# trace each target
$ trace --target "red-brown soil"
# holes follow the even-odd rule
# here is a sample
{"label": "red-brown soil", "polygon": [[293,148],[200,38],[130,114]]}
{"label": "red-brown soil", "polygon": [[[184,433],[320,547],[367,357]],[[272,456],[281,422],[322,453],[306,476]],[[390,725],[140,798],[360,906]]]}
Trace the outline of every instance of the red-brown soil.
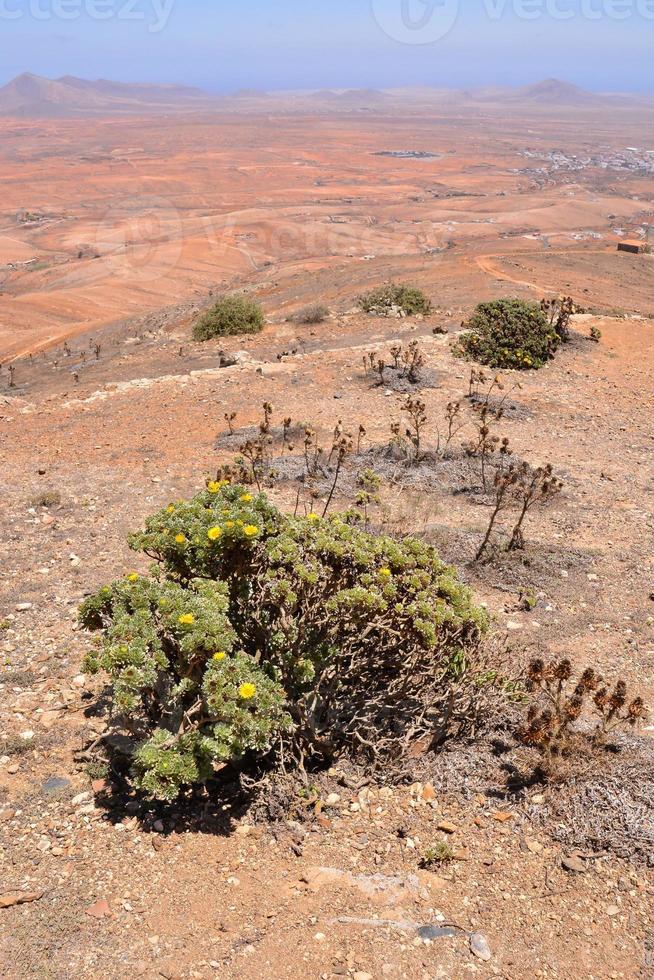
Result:
{"label": "red-brown soil", "polygon": [[[124,539],[155,508],[192,492],[233,453],[215,448],[225,412],[236,411],[239,427],[256,423],[263,401],[272,400],[276,416],[313,421],[326,443],[336,422],[367,429],[367,446],[386,444],[400,399],[363,374],[362,356],[417,337],[437,383],[422,391],[429,419],[426,438],[434,441],[448,402],[467,392],[469,367],[450,352],[454,332],[479,300],[510,294],[530,298],[566,291],[591,312],[575,318],[573,338],[541,372],[505,375],[520,410],[500,423],[517,454],[535,463],[551,462],[565,483],[561,497],[529,521],[525,556],[478,566],[470,562],[488,517],[486,506],[445,486],[418,491],[386,483],[382,496],[397,530],[426,534],[460,569],[520,657],[535,648],[624,679],[654,706],[653,430],[654,258],[616,253],[613,226],[635,231],[652,211],[652,179],[586,170],[535,179],[512,170],[533,165],[515,152],[526,144],[578,152],[597,142],[636,147],[647,120],[627,112],[614,120],[588,110],[558,116],[536,109],[529,120],[459,115],[385,117],[289,114],[160,120],[1,124],[4,185],[1,262],[36,257],[46,268],[6,270],[0,305],[3,560],[0,569],[0,896],[19,889],[42,897],[0,910],[0,975],[9,978],[324,978],[624,978],[652,976],[654,879],[646,861],[621,858],[610,847],[584,849],[581,872],[566,871],[560,862],[572,851],[533,816],[555,790],[534,786],[512,796],[498,774],[468,793],[359,782],[345,762],[318,789],[340,797],[298,824],[307,796],[278,824],[259,823],[215,800],[194,825],[172,810],[153,827],[92,782],[73,754],[93,740],[104,720],[89,710],[100,685],[78,673],[89,639],[76,628],[76,608],[84,594],[140,563]],[[194,312],[214,289],[241,284],[262,300],[269,321],[262,335],[197,345],[189,337]],[[388,320],[353,312],[358,292],[391,277],[421,284],[437,306],[426,319]],[[438,824],[451,821],[456,860],[434,871],[419,870],[424,847],[447,836]],[[312,301],[325,302],[334,313],[318,326],[296,326],[287,315]],[[410,147],[444,154],[437,160],[400,160],[371,154]],[[134,220],[154,196],[160,231],[135,232]],[[467,931],[425,942],[414,926],[453,924]],[[488,962],[470,953],[468,932],[483,933],[492,953]],[[518,592],[532,587],[539,602],[531,613],[516,611]],[[244,353],[236,366],[219,368],[219,351]],[[20,208],[47,216],[40,223],[16,224]],[[100,259],[76,257],[82,244],[99,249]],[[6,358],[15,357],[14,389],[9,387]],[[279,486],[271,495],[286,505],[290,492]],[[592,325],[603,331],[600,344],[587,339]],[[588,230],[603,238],[569,239]],[[453,190],[482,196],[445,198]]]}
{"label": "red-brown soil", "polygon": [[[511,115],[488,109],[361,115],[240,114],[123,120],[0,121],[3,198],[0,231],[0,357],[14,357],[164,306],[204,299],[209,289],[261,280],[288,281],[300,274],[299,297],[311,290],[311,273],[325,270],[323,288],[331,301],[330,272],[345,271],[348,290],[368,278],[423,268],[434,285],[443,250],[456,261],[456,282],[467,283],[473,254],[486,277],[556,289],[563,278],[581,293],[587,275],[606,284],[598,301],[623,309],[623,272],[636,309],[647,305],[652,283],[652,266],[630,266],[624,256],[613,262],[617,231],[641,227],[651,220],[652,175],[589,166],[583,170],[551,169],[545,160],[524,157],[525,151],[541,155],[563,147],[570,158],[603,150],[607,156],[641,143],[654,109],[624,109],[609,123],[604,110],[530,110],[527,118],[514,108]],[[547,272],[540,279],[515,275],[496,261],[516,250],[521,261]],[[400,159],[375,154],[407,150],[433,152],[434,158]]]}

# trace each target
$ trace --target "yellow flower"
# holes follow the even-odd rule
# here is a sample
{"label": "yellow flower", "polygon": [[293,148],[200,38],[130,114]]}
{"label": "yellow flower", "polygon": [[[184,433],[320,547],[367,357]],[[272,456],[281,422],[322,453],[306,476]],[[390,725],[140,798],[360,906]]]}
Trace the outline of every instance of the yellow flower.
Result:
{"label": "yellow flower", "polygon": [[239,695],[243,700],[248,700],[252,698],[256,695],[256,687],[253,683],[247,682],[240,685],[239,690]]}
{"label": "yellow flower", "polygon": [[230,520],[226,521],[226,527],[229,528],[233,528],[234,526],[234,522]]}
{"label": "yellow flower", "polygon": [[214,662],[219,662],[223,661],[226,657],[226,653],[221,651],[214,654],[212,658]]}
{"label": "yellow flower", "polygon": [[243,529],[244,534],[248,537],[252,537],[256,536],[259,532],[258,526],[251,525],[246,525]]}
{"label": "yellow flower", "polygon": [[207,532],[207,536],[211,541],[215,541],[219,539],[222,535],[222,527],[217,526],[210,528]]}
{"label": "yellow flower", "polygon": [[167,508],[167,512],[171,515],[174,511],[175,510],[174,505],[170,504]]}
{"label": "yellow flower", "polygon": [[315,513],[310,513],[307,515],[307,519],[312,522],[319,521],[320,519],[319,515]]}
{"label": "yellow flower", "polygon": [[188,614],[183,614],[178,617],[178,622],[182,625],[191,625],[195,622],[194,614],[190,613],[186,613]]}
{"label": "yellow flower", "polygon": [[241,495],[240,499],[242,502],[247,503],[251,502],[253,498],[251,494],[247,493],[246,493],[242,495]]}
{"label": "yellow flower", "polygon": [[380,576],[386,577],[390,577],[392,573],[390,569],[385,567],[385,568],[380,569],[380,573],[379,571]]}
{"label": "yellow flower", "polygon": [[139,577],[137,573],[133,572],[126,575],[127,580],[131,582],[135,582],[137,581]]}
{"label": "yellow flower", "polygon": [[207,484],[207,488],[208,492],[213,494],[218,493],[221,488],[221,483],[217,481],[209,481]]}
{"label": "yellow flower", "polygon": [[182,533],[180,533],[175,536],[175,541],[179,544],[183,544],[186,540],[186,536]]}

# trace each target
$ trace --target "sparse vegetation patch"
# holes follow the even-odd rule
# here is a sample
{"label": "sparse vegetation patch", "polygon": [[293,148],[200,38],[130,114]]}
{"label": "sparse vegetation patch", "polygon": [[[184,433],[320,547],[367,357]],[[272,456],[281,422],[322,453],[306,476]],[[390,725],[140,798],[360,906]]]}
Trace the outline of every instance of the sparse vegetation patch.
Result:
{"label": "sparse vegetation patch", "polygon": [[329,317],[330,313],[329,309],[324,304],[312,304],[303,308],[293,315],[292,320],[296,323],[306,325],[315,325],[323,322]]}
{"label": "sparse vegetation patch", "polygon": [[263,329],[265,322],[263,311],[260,305],[244,296],[233,295],[222,297],[200,316],[193,326],[193,338],[198,341],[205,341],[217,337],[258,333]]}
{"label": "sparse vegetation patch", "polygon": [[432,310],[432,303],[420,288],[405,284],[388,283],[360,296],[358,300],[358,304],[364,312],[375,316],[398,317],[410,316],[419,314],[428,315]]}

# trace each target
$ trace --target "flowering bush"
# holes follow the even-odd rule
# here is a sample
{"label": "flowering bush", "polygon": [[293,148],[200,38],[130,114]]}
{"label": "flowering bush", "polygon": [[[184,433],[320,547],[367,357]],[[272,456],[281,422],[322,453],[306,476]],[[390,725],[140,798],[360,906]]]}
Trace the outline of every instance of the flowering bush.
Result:
{"label": "flowering bush", "polygon": [[454,348],[455,353],[493,368],[526,370],[540,368],[557,350],[562,338],[540,305],[516,299],[502,299],[479,304],[470,320],[465,325],[467,332],[462,334]]}
{"label": "flowering bush", "polygon": [[302,753],[329,758],[343,750],[386,755],[402,752],[413,739],[442,736],[443,719],[451,715],[454,683],[466,670],[468,654],[487,627],[486,613],[472,604],[470,592],[431,547],[413,538],[399,540],[362,531],[353,515],[291,517],[282,514],[262,495],[220,481],[212,482],[191,500],[173,503],[148,519],[142,532],[131,536],[130,545],[156,561],[148,577],[132,573],[84,601],[80,620],[89,629],[103,631],[102,643],[86,664],[87,671],[105,670],[112,678],[115,706],[136,742],[133,771],[137,784],[152,795],[172,800],[183,786],[206,780],[218,763],[238,764],[249,753],[266,753],[280,737]]}

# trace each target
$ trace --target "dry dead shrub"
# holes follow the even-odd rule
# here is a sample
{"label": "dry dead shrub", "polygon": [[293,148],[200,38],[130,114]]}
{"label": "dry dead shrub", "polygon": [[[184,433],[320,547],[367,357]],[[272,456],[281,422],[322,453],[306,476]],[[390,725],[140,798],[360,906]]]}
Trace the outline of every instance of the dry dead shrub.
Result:
{"label": "dry dead shrub", "polygon": [[[646,715],[645,705],[641,697],[629,698],[626,682],[619,678],[611,690],[593,668],[588,667],[575,679],[571,663],[567,658],[547,664],[538,657],[530,663],[527,673],[526,689],[533,697],[524,722],[517,730],[516,737],[520,744],[537,749],[542,761],[540,766],[547,778],[556,778],[561,760],[576,754],[582,756],[589,753],[603,753],[606,749],[609,737],[618,729],[634,728]],[[588,730],[583,730],[579,724],[589,717],[596,723]]]}

